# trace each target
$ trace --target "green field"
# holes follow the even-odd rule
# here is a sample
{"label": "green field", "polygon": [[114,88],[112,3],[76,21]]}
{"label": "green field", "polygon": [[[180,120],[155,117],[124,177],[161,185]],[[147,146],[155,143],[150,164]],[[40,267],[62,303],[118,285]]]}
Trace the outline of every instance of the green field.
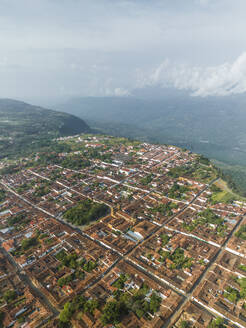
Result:
{"label": "green field", "polygon": [[225,181],[221,179],[220,179],[213,184],[221,190],[219,191],[215,191],[212,195],[211,199],[212,203],[231,203],[231,202],[236,200],[239,201],[246,201],[246,198],[240,196],[236,193],[234,192],[230,189]]}

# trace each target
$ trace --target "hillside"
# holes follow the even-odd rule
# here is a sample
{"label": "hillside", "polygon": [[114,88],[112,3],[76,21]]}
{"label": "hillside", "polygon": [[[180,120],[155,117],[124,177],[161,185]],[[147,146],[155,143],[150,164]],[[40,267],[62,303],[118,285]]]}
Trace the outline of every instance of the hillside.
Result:
{"label": "hillside", "polygon": [[245,185],[246,179],[246,136],[245,132],[246,116],[246,99],[245,94],[225,97],[209,97],[203,98],[190,96],[189,92],[169,89],[148,88],[141,90],[136,90],[131,97],[81,98],[71,99],[57,108],[84,118],[91,126],[109,134],[134,138],[151,142],[166,143],[188,148],[195,152],[203,154],[208,157],[219,161],[228,174],[235,175],[234,166],[237,165],[236,172],[236,181]]}
{"label": "hillside", "polygon": [[46,142],[55,137],[62,136],[73,135],[86,132],[90,132],[90,129],[86,123],[81,119],[69,114],[54,111],[35,106],[22,102],[10,99],[0,99],[0,159],[8,155],[17,155],[19,152],[23,154],[29,150],[35,149],[46,144]]}
{"label": "hillside", "polygon": [[[129,134],[134,137],[146,137],[151,141],[155,141],[168,143],[190,148],[196,152],[200,152],[210,157],[233,164],[244,164],[246,161],[246,137],[245,133],[246,113],[246,97],[211,97],[205,98],[195,97],[191,97],[182,92],[175,92],[177,93],[165,95],[161,98],[136,98],[132,97],[82,98],[73,99],[65,104],[59,106],[59,109],[82,117],[88,122],[96,127],[104,130],[104,132],[111,133],[116,130],[120,133]],[[119,130],[120,125],[123,125],[123,131]]]}

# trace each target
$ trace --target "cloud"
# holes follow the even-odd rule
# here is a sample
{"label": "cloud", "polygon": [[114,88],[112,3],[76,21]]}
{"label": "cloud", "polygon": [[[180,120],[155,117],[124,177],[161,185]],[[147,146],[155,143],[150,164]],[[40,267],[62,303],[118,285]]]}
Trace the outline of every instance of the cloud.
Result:
{"label": "cloud", "polygon": [[116,96],[129,96],[130,94],[129,90],[122,88],[115,88],[113,94]]}
{"label": "cloud", "polygon": [[205,67],[182,65],[179,64],[175,65],[169,60],[165,60],[148,75],[142,75],[138,80],[138,87],[160,85],[164,87],[170,86],[181,89],[191,90],[192,95],[205,97],[206,96],[223,96],[242,93],[246,92],[246,52],[244,52],[232,63],[225,63],[217,66]]}
{"label": "cloud", "polygon": [[[82,96],[127,95],[137,86],[151,84],[170,84],[179,88],[191,89],[194,94],[206,95],[215,92],[219,93],[242,92],[244,78],[240,74],[244,61],[243,57],[233,64],[233,60],[245,50],[246,34],[241,32],[246,29],[245,11],[246,7],[246,0],[171,0],[90,0],[0,0],[0,97],[18,98],[37,103],[52,99],[56,100],[62,97]],[[163,62],[163,58],[171,59]],[[239,73],[236,66],[240,66]]]}

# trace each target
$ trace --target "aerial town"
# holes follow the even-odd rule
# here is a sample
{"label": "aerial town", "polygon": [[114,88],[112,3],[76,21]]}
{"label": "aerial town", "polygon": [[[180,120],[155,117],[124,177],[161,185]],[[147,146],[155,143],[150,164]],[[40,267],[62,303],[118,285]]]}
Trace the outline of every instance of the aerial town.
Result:
{"label": "aerial town", "polygon": [[1,175],[0,184],[0,327],[29,328],[39,327],[112,328],[187,328],[246,327],[246,201],[222,197],[221,180],[215,167],[204,157],[173,146],[148,144],[121,138],[87,134],[57,139],[60,148],[46,153],[36,153],[28,158],[23,158],[8,172],[6,163],[0,163],[1,168],[7,172]]}

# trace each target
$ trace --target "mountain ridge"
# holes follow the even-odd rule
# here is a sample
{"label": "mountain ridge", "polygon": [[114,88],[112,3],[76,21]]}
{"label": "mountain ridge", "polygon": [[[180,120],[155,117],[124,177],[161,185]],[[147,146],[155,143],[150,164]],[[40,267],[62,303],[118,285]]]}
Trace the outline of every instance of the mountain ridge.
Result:
{"label": "mountain ridge", "polygon": [[21,152],[25,153],[28,149],[32,150],[35,145],[37,146],[47,142],[53,138],[84,133],[91,132],[90,128],[82,119],[70,114],[52,110],[53,109],[47,109],[39,106],[35,106],[18,100],[7,98],[2,98],[0,101],[0,158],[1,158]]}

